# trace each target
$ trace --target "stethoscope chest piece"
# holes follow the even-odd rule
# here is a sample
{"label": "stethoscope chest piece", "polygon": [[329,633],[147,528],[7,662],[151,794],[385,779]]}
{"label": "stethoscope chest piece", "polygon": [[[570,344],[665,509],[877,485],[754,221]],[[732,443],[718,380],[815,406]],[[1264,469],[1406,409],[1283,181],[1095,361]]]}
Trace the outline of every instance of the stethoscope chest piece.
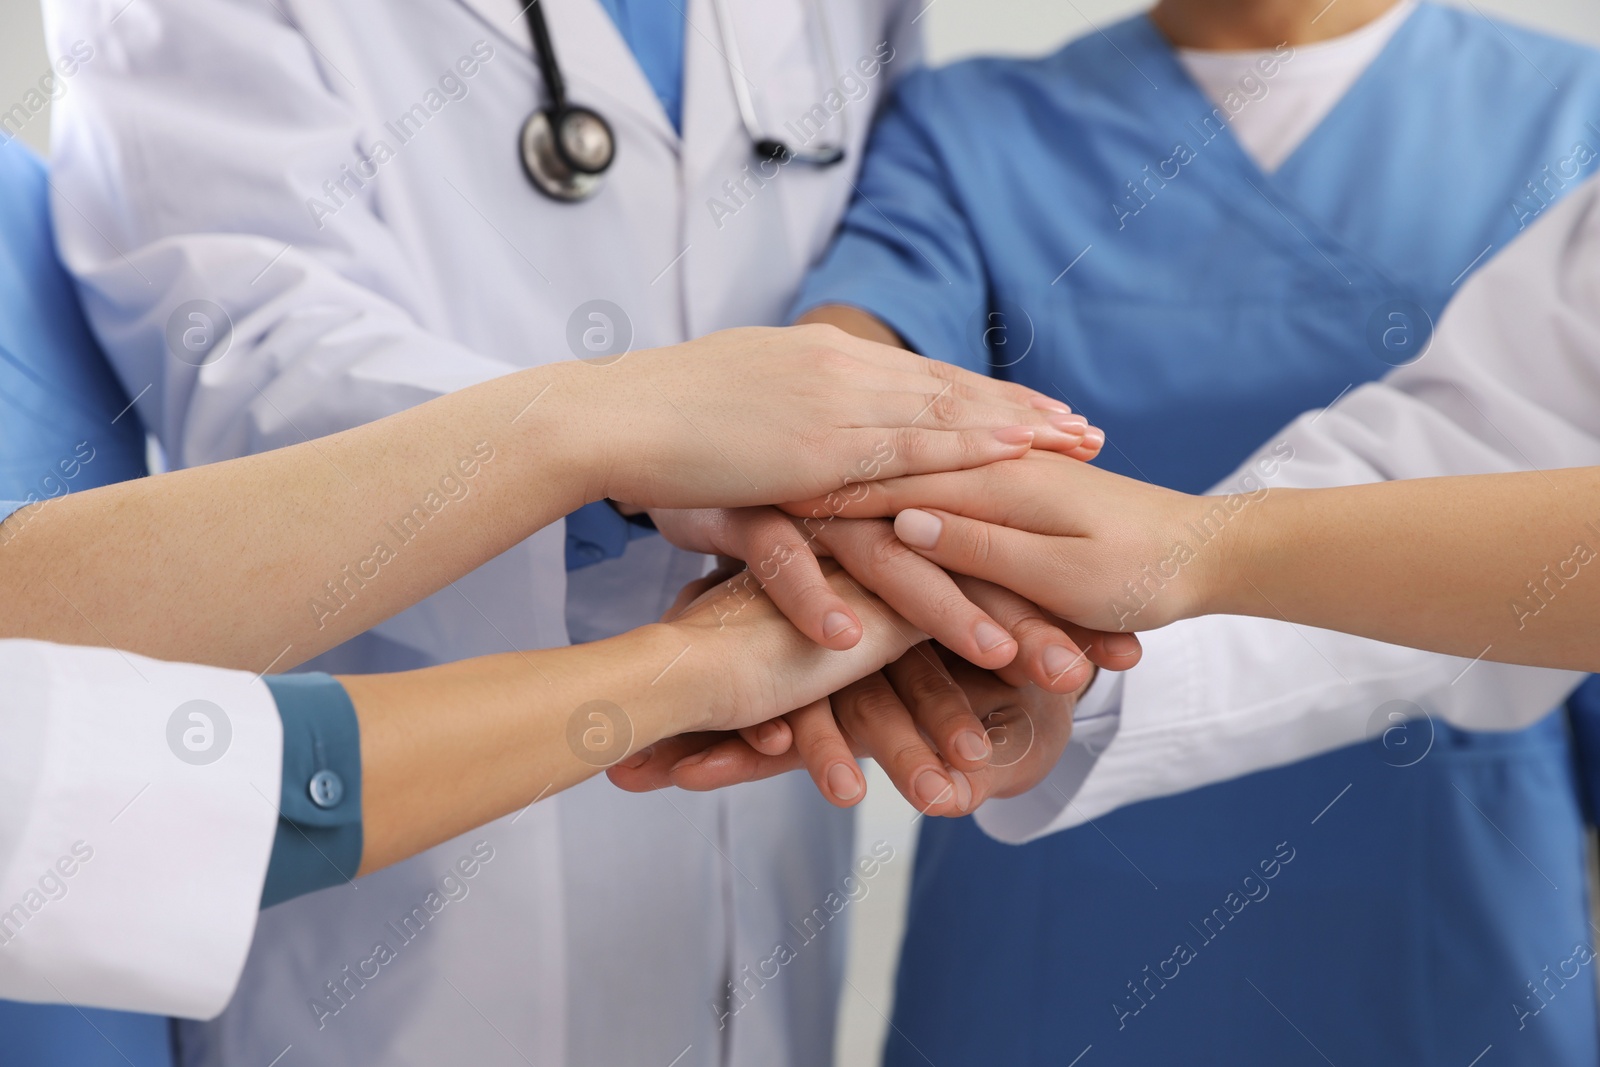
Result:
{"label": "stethoscope chest piece", "polygon": [[520,131],[520,151],[524,170],[535,186],[553,198],[564,201],[580,201],[598,192],[603,174],[610,166],[615,156],[615,139],[609,124],[596,112],[585,107],[569,106],[558,111],[552,108],[539,109],[530,115]]}

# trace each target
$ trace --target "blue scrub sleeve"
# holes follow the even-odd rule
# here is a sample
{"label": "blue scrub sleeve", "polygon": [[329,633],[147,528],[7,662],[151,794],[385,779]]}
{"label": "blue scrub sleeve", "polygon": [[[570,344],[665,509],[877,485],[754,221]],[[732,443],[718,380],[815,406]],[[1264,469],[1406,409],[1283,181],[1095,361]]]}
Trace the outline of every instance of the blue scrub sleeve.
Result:
{"label": "blue scrub sleeve", "polygon": [[0,501],[0,522],[4,522],[9,516],[26,505],[26,502],[10,501]]}
{"label": "blue scrub sleeve", "polygon": [[[990,360],[985,342],[994,336],[987,314],[985,270],[965,205],[949,183],[946,164],[922,120],[929,83],[925,73],[909,74],[895,91],[894,100],[873,131],[854,196],[831,248],[804,281],[791,317],[826,304],[845,304],[868,312],[887,323],[915,352],[987,374]],[[1012,195],[1012,191],[992,190],[993,195]]]}
{"label": "blue scrub sleeve", "polygon": [[276,702],[283,726],[283,766],[278,826],[269,861],[261,904],[265,908],[296,896],[349,881],[359,870],[363,846],[361,761],[359,727],[353,705],[341,684],[325,673],[302,673],[264,678]]}

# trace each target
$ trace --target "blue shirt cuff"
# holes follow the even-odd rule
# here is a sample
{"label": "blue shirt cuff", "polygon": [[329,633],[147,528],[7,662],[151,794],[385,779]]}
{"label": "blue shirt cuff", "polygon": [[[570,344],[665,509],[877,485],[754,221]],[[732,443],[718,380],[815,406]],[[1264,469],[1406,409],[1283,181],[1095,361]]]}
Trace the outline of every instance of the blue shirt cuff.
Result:
{"label": "blue shirt cuff", "polygon": [[283,766],[278,825],[267,870],[261,904],[265,908],[291,898],[351,880],[359,869],[363,850],[362,789],[359,724],[352,704],[342,685],[326,673],[301,673],[264,678],[277,704],[283,728]]}
{"label": "blue shirt cuff", "polygon": [[651,535],[654,529],[647,516],[639,516],[637,522],[621,515],[607,500],[589,503],[566,517],[566,569],[570,572],[610,559],[622,556],[631,540]]}

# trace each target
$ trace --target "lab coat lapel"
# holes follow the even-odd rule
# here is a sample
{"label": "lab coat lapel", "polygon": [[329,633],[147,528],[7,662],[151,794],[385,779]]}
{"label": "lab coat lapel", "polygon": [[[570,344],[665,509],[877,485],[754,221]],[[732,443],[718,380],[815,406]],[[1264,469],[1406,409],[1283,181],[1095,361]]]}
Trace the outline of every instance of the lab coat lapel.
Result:
{"label": "lab coat lapel", "polygon": [[[593,107],[603,113],[618,108],[630,111],[666,141],[676,146],[677,134],[626,41],[597,0],[537,0],[542,3],[556,54],[572,101]],[[525,14],[526,0],[456,0],[479,17],[502,41],[532,59],[532,46]],[[536,72],[527,97],[529,109],[545,99]]]}
{"label": "lab coat lapel", "polygon": [[816,140],[845,139],[846,160],[828,168],[794,162],[780,167],[759,158],[739,116],[731,78],[742,77],[751,92],[761,133],[797,145],[808,133],[794,124],[836,95],[838,75],[879,46],[906,48],[903,35],[890,32],[883,3],[827,2],[826,24],[838,70],[832,69],[820,41],[816,0],[727,0],[732,22],[726,32],[736,38],[740,64],[731,70],[711,0],[689,0],[687,15],[683,169],[684,194],[683,260],[668,274],[682,287],[686,325],[691,334],[735,324],[776,324],[785,317],[801,272],[820,255],[848,199],[872,115],[893,75],[913,61],[910,54],[866,80],[865,96],[847,103],[814,135]]}

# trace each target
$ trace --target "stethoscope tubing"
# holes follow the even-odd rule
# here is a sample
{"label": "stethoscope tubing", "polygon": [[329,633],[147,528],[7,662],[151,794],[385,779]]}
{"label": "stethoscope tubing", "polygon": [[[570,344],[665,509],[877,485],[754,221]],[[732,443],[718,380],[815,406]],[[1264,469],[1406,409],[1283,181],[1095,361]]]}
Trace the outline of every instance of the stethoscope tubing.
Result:
{"label": "stethoscope tubing", "polygon": [[[531,182],[543,193],[565,202],[586,199],[598,189],[598,179],[614,159],[613,133],[602,115],[590,108],[573,106],[568,101],[565,82],[540,0],[532,0],[525,10],[536,61],[549,103],[534,111],[518,136],[525,169]],[[844,158],[843,142],[848,142],[848,118],[840,111],[841,141],[798,150],[764,133],[746,75],[728,0],[711,0],[740,122],[755,153],[782,164],[797,162],[817,166],[831,166]],[[563,124],[582,115],[603,130],[607,150],[602,161],[588,167],[569,155],[563,137]],[[821,36],[822,53],[830,76],[837,76],[838,68],[823,0],[812,0],[817,22],[812,31]],[[539,126],[541,118],[548,130],[539,129],[536,142],[545,155],[530,148],[530,131]]]}

